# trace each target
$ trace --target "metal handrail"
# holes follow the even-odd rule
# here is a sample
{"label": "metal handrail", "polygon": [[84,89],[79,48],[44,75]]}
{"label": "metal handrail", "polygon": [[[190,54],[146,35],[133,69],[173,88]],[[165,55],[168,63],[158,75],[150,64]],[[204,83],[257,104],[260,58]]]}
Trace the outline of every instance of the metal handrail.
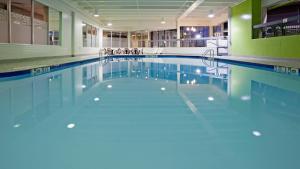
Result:
{"label": "metal handrail", "polygon": [[212,49],[207,49],[203,54],[204,57],[206,57],[207,57],[210,62],[210,64],[207,64],[205,60],[205,58],[202,59],[202,61],[206,66],[210,67],[214,67],[214,63],[215,51]]}

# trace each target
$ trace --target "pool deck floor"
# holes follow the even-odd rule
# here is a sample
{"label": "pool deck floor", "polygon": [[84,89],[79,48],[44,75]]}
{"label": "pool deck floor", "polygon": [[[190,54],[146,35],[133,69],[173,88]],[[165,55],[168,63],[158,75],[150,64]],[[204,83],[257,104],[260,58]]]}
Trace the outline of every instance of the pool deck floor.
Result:
{"label": "pool deck floor", "polygon": [[[58,57],[36,58],[25,59],[13,60],[8,60],[0,61],[0,73],[9,72],[13,72],[17,71],[33,69],[34,68],[43,67],[62,64],[67,63],[82,61],[89,59],[92,59],[99,58],[99,56],[81,56],[71,57],[63,56],[62,57]],[[215,58],[238,61],[246,62],[263,64],[268,65],[273,65],[289,67],[296,68],[300,69],[300,59],[280,59],[270,58],[248,57],[226,56],[216,56]]]}

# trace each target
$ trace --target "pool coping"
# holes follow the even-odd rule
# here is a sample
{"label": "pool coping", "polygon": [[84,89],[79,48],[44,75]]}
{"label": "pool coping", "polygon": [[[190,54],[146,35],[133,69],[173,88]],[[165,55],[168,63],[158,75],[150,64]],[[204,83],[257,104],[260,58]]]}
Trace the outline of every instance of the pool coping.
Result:
{"label": "pool coping", "polygon": [[[30,76],[35,75],[31,73],[36,69],[42,68],[40,69],[46,68],[50,70],[41,73],[46,73],[59,70],[64,69],[71,67],[88,63],[92,63],[92,62],[104,60],[110,58],[181,58],[202,59],[208,59],[208,57],[195,55],[155,55],[151,54],[147,55],[145,54],[143,55],[121,55],[101,56],[103,57],[95,56],[91,56],[88,58],[79,58],[73,57],[79,60],[66,61],[61,63],[56,64],[42,65],[38,65],[31,67],[27,68],[25,67],[18,70],[14,70],[4,71],[0,72],[0,78],[7,78],[17,76]],[[270,71],[276,72],[276,68],[293,68],[291,67],[281,66],[272,64],[260,63],[255,62],[251,62],[244,60],[236,60],[232,57],[215,57],[214,60],[217,61],[225,63],[230,64],[247,67],[254,68],[262,69]],[[300,76],[299,71],[300,73],[300,68],[294,68],[298,71],[298,75]],[[278,73],[283,73],[288,74],[290,73],[280,72]]]}

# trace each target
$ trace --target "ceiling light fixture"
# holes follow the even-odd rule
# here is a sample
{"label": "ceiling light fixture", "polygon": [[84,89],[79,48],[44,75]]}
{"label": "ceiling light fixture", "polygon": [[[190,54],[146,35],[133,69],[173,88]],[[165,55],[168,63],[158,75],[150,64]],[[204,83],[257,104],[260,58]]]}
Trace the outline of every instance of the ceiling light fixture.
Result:
{"label": "ceiling light fixture", "polygon": [[166,22],[164,18],[162,18],[161,23],[162,24],[166,24]]}
{"label": "ceiling light fixture", "polygon": [[215,16],[212,9],[211,11],[210,9],[208,16],[210,18],[214,18]]}
{"label": "ceiling light fixture", "polygon": [[95,9],[94,17],[99,17],[100,16],[98,10],[99,9]]}
{"label": "ceiling light fixture", "polygon": [[106,26],[112,26],[112,23],[110,22],[106,24],[108,25]]}

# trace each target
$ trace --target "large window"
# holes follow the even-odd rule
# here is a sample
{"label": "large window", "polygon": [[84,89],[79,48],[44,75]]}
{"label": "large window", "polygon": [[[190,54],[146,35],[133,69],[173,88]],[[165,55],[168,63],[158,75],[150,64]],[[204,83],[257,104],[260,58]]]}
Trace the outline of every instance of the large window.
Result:
{"label": "large window", "polygon": [[60,45],[61,43],[60,35],[61,19],[61,12],[57,11],[58,10],[52,9],[50,7],[49,12],[49,40],[48,44],[51,45]]}
{"label": "large window", "polygon": [[83,47],[99,47],[99,29],[95,27],[84,22],[82,24],[82,29],[83,43]]}
{"label": "large window", "polygon": [[49,11],[48,7],[40,3],[36,2],[34,4],[34,44],[36,44],[47,45],[48,43],[48,11]]}
{"label": "large window", "polygon": [[[38,2],[30,0],[9,0],[12,3],[8,3],[8,0],[0,0],[0,43],[12,43],[29,44],[52,45],[61,45],[61,40],[60,36],[61,32],[61,12],[60,12]],[[12,9],[9,16],[9,9]],[[9,8],[8,4],[12,4]]]}
{"label": "large window", "polygon": [[119,32],[107,31],[103,31],[103,47],[114,48],[127,48],[128,46],[128,32]]}
{"label": "large window", "polygon": [[11,41],[12,43],[31,44],[32,42],[32,21],[31,17],[32,13],[32,5],[31,0],[11,0],[11,37]]}
{"label": "large window", "polygon": [[7,0],[0,0],[0,43],[8,43],[9,38],[8,35],[8,15]]}

